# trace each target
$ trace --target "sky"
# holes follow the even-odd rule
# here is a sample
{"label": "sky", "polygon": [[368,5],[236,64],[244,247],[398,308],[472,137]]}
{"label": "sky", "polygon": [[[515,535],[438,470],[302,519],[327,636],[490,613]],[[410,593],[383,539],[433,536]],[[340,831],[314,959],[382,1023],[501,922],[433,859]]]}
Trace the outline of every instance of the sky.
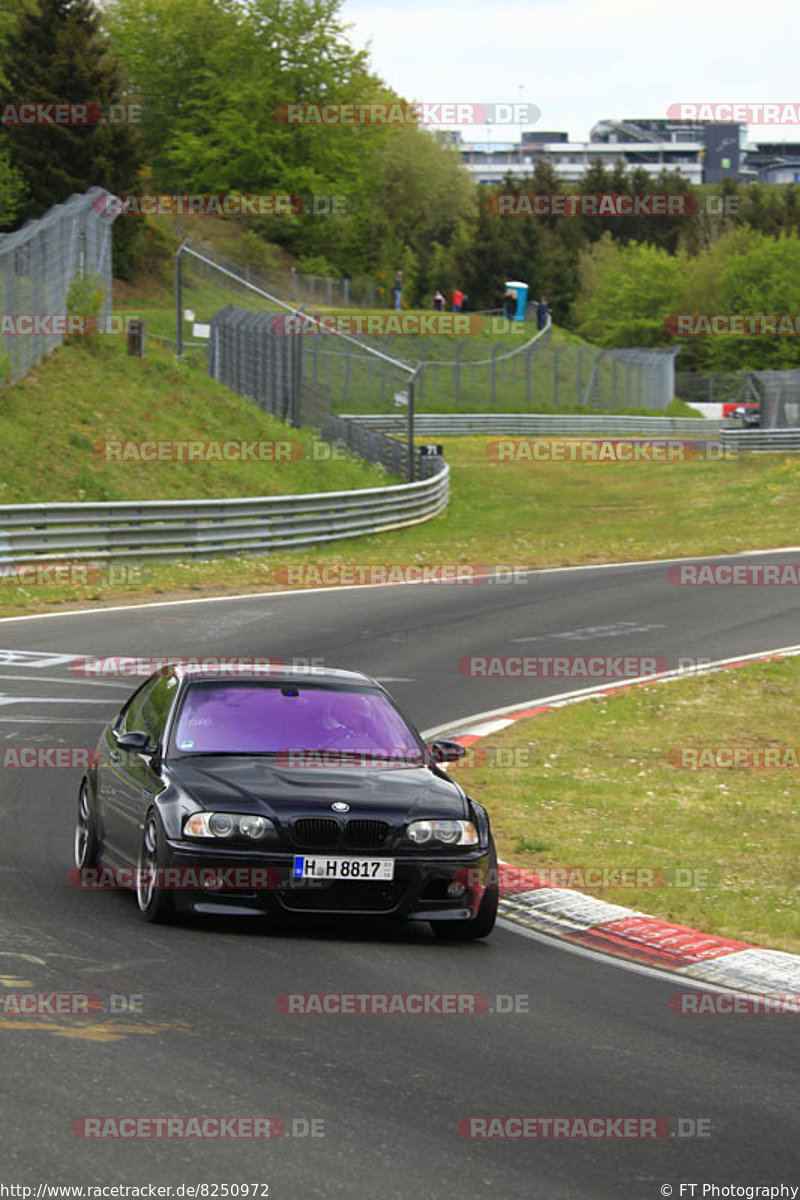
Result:
{"label": "sky", "polygon": [[[800,105],[797,62],[797,8],[786,0],[774,0],[766,10],[744,0],[700,0],[695,4],[632,0],[385,0],[344,0],[340,16],[352,26],[348,36],[356,46],[369,48],[373,70],[400,94],[414,101],[525,102],[541,109],[540,120],[523,128],[567,131],[573,141],[587,140],[592,126],[602,118],[663,117],[669,104],[680,102],[779,102]],[[465,141],[518,141],[520,126],[461,127]],[[800,125],[749,126],[750,140],[800,141]]]}

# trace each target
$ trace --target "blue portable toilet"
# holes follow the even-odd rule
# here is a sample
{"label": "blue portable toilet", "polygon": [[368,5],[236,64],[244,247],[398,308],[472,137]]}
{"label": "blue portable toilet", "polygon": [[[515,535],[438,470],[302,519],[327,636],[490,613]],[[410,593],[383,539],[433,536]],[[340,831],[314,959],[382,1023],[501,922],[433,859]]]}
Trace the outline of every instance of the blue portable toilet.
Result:
{"label": "blue portable toilet", "polygon": [[515,295],[517,304],[513,320],[520,322],[524,321],[527,307],[528,287],[528,283],[517,281],[507,281],[506,286],[507,290],[511,292]]}

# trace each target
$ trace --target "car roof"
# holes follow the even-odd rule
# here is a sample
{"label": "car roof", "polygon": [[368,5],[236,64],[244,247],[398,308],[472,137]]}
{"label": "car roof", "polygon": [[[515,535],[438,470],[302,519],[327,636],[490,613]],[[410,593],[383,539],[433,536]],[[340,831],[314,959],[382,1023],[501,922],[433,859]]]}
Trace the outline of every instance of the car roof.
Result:
{"label": "car roof", "polygon": [[266,656],[221,657],[217,659],[210,657],[194,662],[180,662],[172,666],[175,676],[180,680],[190,682],[222,679],[235,682],[241,679],[251,681],[285,681],[359,685],[380,689],[381,685],[374,679],[360,672],[340,669],[309,666],[293,666],[269,662]]}

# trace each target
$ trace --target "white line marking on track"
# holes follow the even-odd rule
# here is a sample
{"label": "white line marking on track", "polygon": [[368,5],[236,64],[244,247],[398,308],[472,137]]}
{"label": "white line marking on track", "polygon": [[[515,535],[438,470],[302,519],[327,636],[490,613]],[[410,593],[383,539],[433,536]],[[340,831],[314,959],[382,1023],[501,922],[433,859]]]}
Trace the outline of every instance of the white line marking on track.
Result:
{"label": "white line marking on track", "polygon": [[[323,593],[423,586],[419,584],[359,584],[308,589],[290,589],[257,593],[247,593],[231,596],[211,596],[169,601],[149,602],[145,599],[133,604],[33,614],[0,618],[2,624],[16,622],[91,615],[97,617],[107,613],[123,612],[138,609],[154,609],[191,605],[240,601],[253,601],[267,597],[272,600],[285,596],[297,597],[318,595]],[[729,561],[744,557],[767,556],[800,552],[799,546],[746,551],[736,555],[717,554],[700,556],[683,556],[674,558],[630,561],[547,568],[519,568],[521,574],[533,576],[572,572],[599,571],[684,562]]]}
{"label": "white line marking on track", "polygon": [[708,673],[728,665],[748,662],[781,655],[788,657],[800,654],[800,645],[791,645],[713,661],[689,670],[678,670],[627,680],[602,684],[569,692],[518,701],[513,704],[456,719],[422,731],[422,737],[428,740],[443,734],[469,730],[474,726],[530,708],[554,705],[594,694],[599,694],[641,684],[655,684],[689,678]]}
{"label": "white line marking on track", "polygon": [[[131,691],[131,685],[123,683],[117,683],[110,680],[90,680],[71,674],[63,677],[35,676],[35,682],[45,682],[59,684],[75,684],[115,688]],[[32,682],[32,677],[28,675],[12,675],[0,674],[0,680],[22,681],[28,683]]]}
{"label": "white line marking on track", "polygon": [[80,704],[108,705],[111,701],[107,699],[88,699],[72,697],[41,697],[19,696],[9,696],[0,692],[0,706],[6,707],[10,705],[19,704]]}

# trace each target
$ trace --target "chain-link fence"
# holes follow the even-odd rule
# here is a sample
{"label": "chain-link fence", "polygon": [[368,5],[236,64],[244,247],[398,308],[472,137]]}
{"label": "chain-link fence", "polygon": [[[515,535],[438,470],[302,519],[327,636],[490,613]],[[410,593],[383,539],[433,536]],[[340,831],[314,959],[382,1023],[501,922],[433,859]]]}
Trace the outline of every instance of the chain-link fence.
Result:
{"label": "chain-link fence", "polygon": [[16,381],[33,365],[53,351],[64,338],[68,291],[74,280],[91,276],[97,278],[104,291],[104,309],[99,318],[108,318],[111,313],[112,274],[111,230],[114,217],[104,215],[105,205],[98,201],[106,194],[103,189],[94,188],[84,194],[75,194],[63,203],[53,207],[39,219],[29,221],[18,231],[0,235],[0,314],[3,320],[0,335],[0,380]]}
{"label": "chain-link fence", "polygon": [[796,429],[800,427],[800,369],[788,369],[786,370],[763,370],[752,372],[750,376],[753,390],[761,403],[761,429]]}
{"label": "chain-link fence", "polygon": [[783,429],[800,427],[800,369],[760,370],[721,371],[704,374],[678,373],[676,377],[676,395],[690,403],[756,403],[761,405],[760,424],[761,429]]}
{"label": "chain-link fence", "polygon": [[757,401],[759,397],[754,391],[750,377],[751,373],[746,370],[701,373],[685,372],[677,372],[675,380],[675,395],[689,404],[698,403],[720,403]]}
{"label": "chain-link fence", "polygon": [[221,282],[221,274],[214,271],[211,264],[227,272],[227,283],[237,292],[237,280],[246,289],[250,284],[296,308],[315,306],[342,308],[372,308],[379,304],[389,308],[389,300],[382,294],[384,289],[371,278],[340,278],[305,274],[293,268],[285,270],[256,269],[246,264],[242,264],[195,239],[184,240],[184,246],[202,255],[205,263],[198,259],[192,261],[187,278],[188,286],[196,290],[197,307],[202,310],[208,306],[204,304],[204,295],[212,295]]}
{"label": "chain-link fence", "polygon": [[[286,363],[291,362],[302,383],[324,396],[332,413],[391,413],[404,406],[409,374],[416,372],[415,402],[419,412],[556,411],[622,411],[644,408],[664,412],[675,394],[675,349],[602,351],[592,346],[554,342],[551,329],[537,336],[530,323],[509,322],[493,314],[468,314],[468,335],[358,332],[358,338],[324,332],[313,318],[291,322],[280,315],[296,307],[289,290],[277,290],[270,280],[244,269],[198,243],[185,243],[179,258],[179,284],[176,293],[179,315],[191,311],[194,326],[179,320],[180,337],[188,338],[198,321],[209,326],[211,338],[207,360],[211,373],[278,415],[289,414],[286,386]],[[246,311],[273,315],[259,322],[247,321]],[[385,313],[386,329],[396,314]],[[381,321],[367,318],[370,330]],[[230,303],[242,310],[235,317]]]}

